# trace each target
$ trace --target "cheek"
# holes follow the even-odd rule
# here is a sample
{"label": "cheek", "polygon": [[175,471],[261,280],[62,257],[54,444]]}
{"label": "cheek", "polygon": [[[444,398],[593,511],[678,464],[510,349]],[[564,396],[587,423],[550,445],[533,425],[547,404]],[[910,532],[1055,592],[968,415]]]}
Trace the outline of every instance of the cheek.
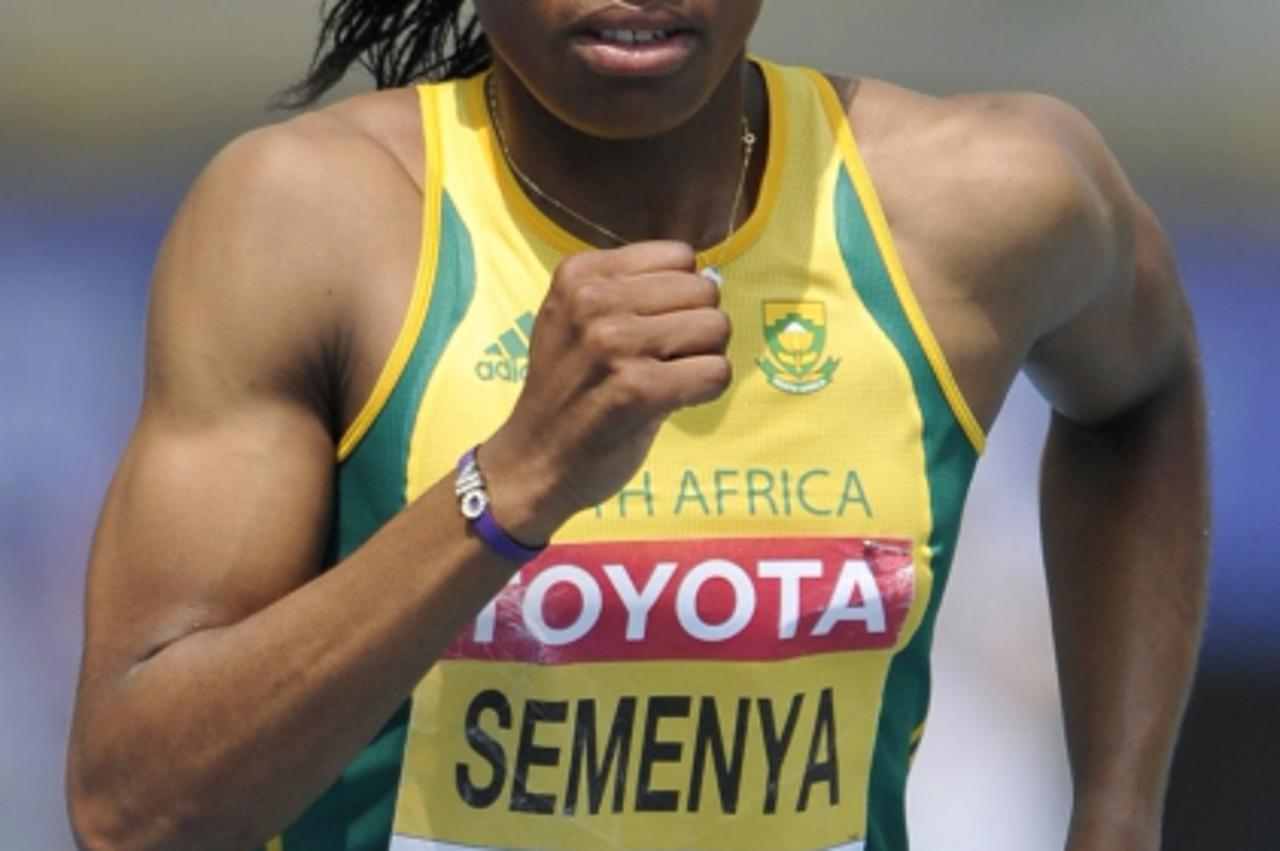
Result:
{"label": "cheek", "polygon": [[475,5],[478,18],[493,53],[524,76],[530,74],[535,77],[544,76],[543,67],[551,64],[552,45],[556,32],[554,3],[536,0],[476,0]]}
{"label": "cheek", "polygon": [[702,5],[706,19],[718,21],[723,40],[734,43],[740,46],[746,42],[757,23],[763,4],[763,0],[707,0]]}
{"label": "cheek", "polygon": [[536,45],[555,29],[557,20],[565,18],[567,3],[551,0],[475,0],[474,5],[477,17],[483,30],[493,44],[509,49],[518,48],[520,44]]}

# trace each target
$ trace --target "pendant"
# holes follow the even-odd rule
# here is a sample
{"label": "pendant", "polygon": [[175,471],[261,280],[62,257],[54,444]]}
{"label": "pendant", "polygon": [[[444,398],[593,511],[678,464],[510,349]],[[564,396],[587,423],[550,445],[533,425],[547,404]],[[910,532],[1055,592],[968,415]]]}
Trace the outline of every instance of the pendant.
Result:
{"label": "pendant", "polygon": [[716,285],[718,289],[723,288],[725,279],[716,266],[712,265],[703,268],[699,274],[712,282]]}

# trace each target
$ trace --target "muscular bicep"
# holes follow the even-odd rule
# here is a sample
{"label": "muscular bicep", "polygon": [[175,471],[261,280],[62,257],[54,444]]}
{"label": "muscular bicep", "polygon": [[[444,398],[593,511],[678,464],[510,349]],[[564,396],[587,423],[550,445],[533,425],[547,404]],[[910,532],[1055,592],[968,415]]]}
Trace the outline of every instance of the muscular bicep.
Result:
{"label": "muscular bicep", "polygon": [[1062,212],[1042,242],[1048,255],[1039,285],[1039,319],[1025,366],[1029,375],[1061,415],[1084,425],[1101,424],[1134,409],[1172,383],[1193,360],[1193,332],[1172,253],[1159,222],[1134,191],[1120,165],[1092,123],[1079,111],[1049,97],[1020,98],[1020,108],[1069,168],[1064,171],[1069,179],[1057,181],[1050,206]]}
{"label": "muscular bicep", "polygon": [[116,678],[185,636],[238,623],[299,586],[318,571],[327,533],[333,463],[331,369],[335,325],[331,278],[345,271],[328,263],[313,237],[297,232],[300,181],[277,141],[251,141],[221,156],[199,182],[177,216],[157,264],[148,324],[146,387],[141,416],[106,500],[92,554],[87,602],[85,682]]}
{"label": "muscular bicep", "polygon": [[175,422],[162,412],[146,415],[126,453],[107,499],[93,553],[88,600],[88,636],[86,668],[119,674],[190,633],[236,624],[314,576],[322,558],[329,503],[332,449],[326,430],[303,412],[265,402],[228,413],[215,422],[196,426]]}
{"label": "muscular bicep", "polygon": [[1060,413],[1082,424],[1101,424],[1137,407],[1180,376],[1195,360],[1192,323],[1169,244],[1158,222],[1142,202],[1130,195],[1116,203],[1130,206],[1116,215],[1130,217],[1107,268],[1092,271],[1106,276],[1095,297],[1058,326],[1036,341],[1027,364],[1027,373]]}

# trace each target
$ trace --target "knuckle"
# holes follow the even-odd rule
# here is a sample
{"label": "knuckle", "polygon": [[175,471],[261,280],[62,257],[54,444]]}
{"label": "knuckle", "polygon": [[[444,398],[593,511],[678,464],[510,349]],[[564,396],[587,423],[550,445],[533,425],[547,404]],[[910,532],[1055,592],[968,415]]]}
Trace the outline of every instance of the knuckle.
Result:
{"label": "knuckle", "polygon": [[712,314],[711,323],[713,332],[718,340],[723,343],[727,344],[732,335],[733,328],[731,319],[728,314],[721,310],[716,309]]}
{"label": "knuckle", "polygon": [[561,261],[554,275],[554,279],[563,285],[571,283],[581,277],[585,270],[587,262],[583,254],[574,254]]}
{"label": "knuckle", "polygon": [[722,356],[714,360],[711,370],[711,378],[712,384],[718,392],[722,392],[728,389],[732,382],[733,378],[733,366],[731,361],[728,357]]}
{"label": "knuckle", "polygon": [[732,332],[732,324],[728,315],[718,309],[703,309],[698,315],[696,324],[693,328],[696,335],[693,340],[699,351],[723,354],[727,351]]}
{"label": "knuckle", "polygon": [[609,299],[607,288],[600,284],[592,282],[583,284],[573,289],[569,296],[569,305],[572,318],[581,323],[585,323],[592,318],[608,311]]}
{"label": "knuckle", "polygon": [[670,241],[663,243],[664,247],[670,254],[670,262],[687,267],[691,267],[695,264],[697,255],[696,250],[693,246],[686,242],[682,241]]}
{"label": "knuckle", "polygon": [[698,279],[701,291],[701,295],[703,302],[709,306],[718,307],[721,300],[721,289],[715,282],[706,277],[699,275]]}
{"label": "knuckle", "polygon": [[623,331],[618,322],[607,320],[597,320],[588,324],[583,334],[583,343],[589,352],[603,359],[611,358],[621,353],[623,349],[622,339]]}
{"label": "knuckle", "polygon": [[728,389],[732,382],[733,372],[731,363],[727,357],[720,356],[707,359],[700,367],[697,379],[691,382],[694,395],[698,401],[708,401],[719,396]]}
{"label": "knuckle", "polygon": [[732,366],[728,359],[723,357],[719,357],[707,362],[697,381],[690,383],[688,404],[700,404],[710,402],[722,396],[729,388],[732,382]]}
{"label": "knuckle", "polygon": [[652,386],[646,371],[637,364],[629,364],[617,370],[614,375],[612,383],[615,400],[621,405],[627,407],[634,407],[646,404],[649,400]]}

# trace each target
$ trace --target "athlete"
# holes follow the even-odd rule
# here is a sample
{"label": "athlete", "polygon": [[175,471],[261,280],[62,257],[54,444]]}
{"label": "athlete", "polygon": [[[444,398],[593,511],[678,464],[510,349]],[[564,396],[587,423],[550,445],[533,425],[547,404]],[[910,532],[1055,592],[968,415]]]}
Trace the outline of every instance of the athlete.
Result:
{"label": "athlete", "polygon": [[1199,640],[1207,539],[1204,417],[1191,321],[1162,231],[1085,118],[1050,97],[1012,93],[933,98],[884,83],[778,66],[744,52],[763,0],[475,0],[476,22],[453,0],[341,0],[330,9],[318,62],[296,95],[310,102],[357,60],[374,67],[382,89],[247,135],[219,153],[177,214],[154,275],[143,411],[104,506],[88,580],[87,636],[67,773],[73,824],[83,848],[455,849],[460,848],[907,848],[903,785],[927,717],[929,648],[970,475],[1012,380],[1025,369],[1054,408],[1042,479],[1044,543],[1075,797],[1068,849],[1158,849],[1164,783]]}

